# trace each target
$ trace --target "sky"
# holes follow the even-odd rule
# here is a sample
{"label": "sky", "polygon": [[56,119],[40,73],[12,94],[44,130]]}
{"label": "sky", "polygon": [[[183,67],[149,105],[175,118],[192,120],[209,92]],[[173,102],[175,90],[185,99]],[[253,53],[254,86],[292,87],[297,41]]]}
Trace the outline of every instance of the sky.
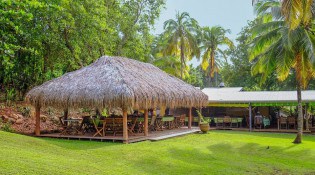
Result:
{"label": "sky", "polygon": [[[194,18],[198,21],[200,26],[214,26],[219,25],[226,29],[230,29],[232,33],[227,35],[230,39],[234,40],[237,38],[237,34],[240,32],[243,27],[247,25],[247,21],[253,20],[255,16],[253,10],[252,4],[252,0],[167,0],[166,5],[166,9],[162,10],[159,20],[156,22],[154,34],[159,34],[163,32],[163,24],[166,20],[175,18],[176,12],[188,12],[192,18]],[[194,59],[192,62],[194,66],[199,63]]]}

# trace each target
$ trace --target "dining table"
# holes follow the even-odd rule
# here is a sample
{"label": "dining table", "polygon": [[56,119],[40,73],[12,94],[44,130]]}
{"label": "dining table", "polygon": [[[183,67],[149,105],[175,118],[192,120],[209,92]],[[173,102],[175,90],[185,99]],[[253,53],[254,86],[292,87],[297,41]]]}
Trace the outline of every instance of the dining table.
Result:
{"label": "dining table", "polygon": [[72,135],[81,133],[81,128],[80,128],[82,120],[83,119],[65,119],[64,118],[63,123],[67,125],[66,126],[62,132],[61,131],[61,135],[67,134]]}

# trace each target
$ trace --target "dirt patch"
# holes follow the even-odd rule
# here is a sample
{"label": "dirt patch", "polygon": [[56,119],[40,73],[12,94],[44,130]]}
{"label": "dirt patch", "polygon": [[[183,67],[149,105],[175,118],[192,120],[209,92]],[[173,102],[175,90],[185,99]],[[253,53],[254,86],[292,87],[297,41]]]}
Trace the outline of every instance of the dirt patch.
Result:
{"label": "dirt patch", "polygon": [[[14,131],[15,132],[25,134],[33,134],[35,129],[35,116],[33,107],[28,105],[23,102],[18,102],[10,106],[6,106],[5,103],[0,103],[0,115],[1,123],[4,124],[10,124],[10,126]],[[59,112],[43,111],[41,111],[41,123],[40,127],[43,132],[55,132],[55,131],[60,129],[59,124],[59,118],[56,116],[61,116]]]}

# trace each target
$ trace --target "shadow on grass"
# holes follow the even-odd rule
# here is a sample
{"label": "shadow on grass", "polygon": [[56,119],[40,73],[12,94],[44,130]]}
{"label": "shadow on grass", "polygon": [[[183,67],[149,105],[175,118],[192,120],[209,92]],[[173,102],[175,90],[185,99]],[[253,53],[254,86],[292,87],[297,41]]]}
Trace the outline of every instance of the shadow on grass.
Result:
{"label": "shadow on grass", "polygon": [[[233,135],[253,136],[262,137],[276,138],[283,139],[292,139],[292,143],[296,136],[296,133],[280,133],[262,132],[257,132],[239,131],[231,131],[225,130],[227,131],[221,130],[215,130],[210,132],[221,133]],[[315,142],[315,135],[305,134],[303,136],[303,140],[306,141]]]}
{"label": "shadow on grass", "polygon": [[[297,150],[292,148],[297,147],[294,145],[287,147],[276,146],[268,147],[260,145],[261,144],[251,143],[243,144],[239,146],[225,143],[221,143],[203,147],[195,147],[191,144],[188,148],[178,147],[173,148],[163,153],[168,157],[168,161],[160,159],[158,155],[151,155],[141,160],[136,160],[133,164],[134,168],[138,169],[146,173],[159,174],[240,174],[281,174],[294,173],[292,174],[300,173],[304,174],[306,173],[315,174],[315,167],[314,156],[311,151],[307,149]],[[140,168],[139,165],[143,165]]]}
{"label": "shadow on grass", "polygon": [[84,140],[73,140],[54,138],[36,138],[43,141],[47,143],[48,144],[64,148],[64,149],[75,150],[85,150],[102,148],[106,148],[108,147],[121,145],[122,143],[105,142],[96,141]]}

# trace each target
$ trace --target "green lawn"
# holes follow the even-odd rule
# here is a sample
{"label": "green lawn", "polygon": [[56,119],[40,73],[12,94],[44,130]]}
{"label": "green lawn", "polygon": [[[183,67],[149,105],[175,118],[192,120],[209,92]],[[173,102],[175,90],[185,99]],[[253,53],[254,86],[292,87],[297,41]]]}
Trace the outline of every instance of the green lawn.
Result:
{"label": "green lawn", "polygon": [[36,138],[15,134],[0,131],[0,174],[315,174],[315,135],[311,136],[305,136],[303,144],[295,145],[291,143],[296,135],[290,134],[255,133],[228,131],[212,131],[208,134],[193,134],[182,137],[175,138],[157,142],[143,142],[126,145],[119,143],[50,139]]}

